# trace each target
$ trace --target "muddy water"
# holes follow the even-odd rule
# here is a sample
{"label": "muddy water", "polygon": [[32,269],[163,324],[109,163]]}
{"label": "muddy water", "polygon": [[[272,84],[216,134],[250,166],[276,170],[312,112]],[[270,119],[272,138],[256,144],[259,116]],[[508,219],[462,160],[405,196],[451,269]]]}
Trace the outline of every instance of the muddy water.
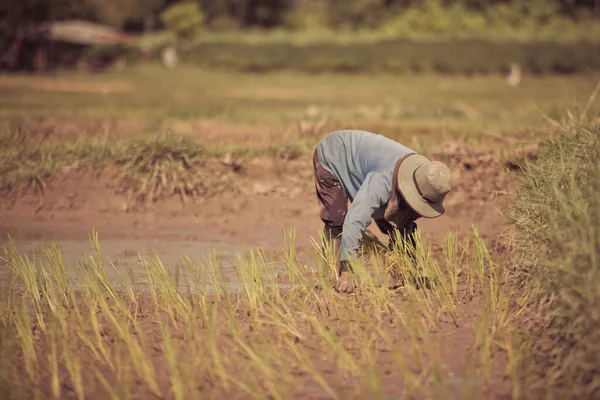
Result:
{"label": "muddy water", "polygon": [[[118,286],[122,284],[123,278],[119,274],[127,277],[130,272],[136,282],[143,285],[146,281],[147,273],[140,260],[141,255],[153,261],[156,255],[168,271],[174,272],[185,256],[190,259],[195,268],[199,268],[200,263],[206,263],[207,258],[216,258],[221,274],[225,278],[227,287],[231,291],[238,291],[241,287],[238,277],[236,263],[237,257],[252,249],[257,249],[257,247],[233,242],[226,242],[215,240],[202,241],[202,236],[196,232],[192,240],[177,239],[164,230],[160,236],[143,237],[136,233],[129,232],[123,237],[116,237],[100,239],[100,250],[108,265],[113,264],[115,268],[109,266],[106,271],[113,284]],[[20,253],[32,256],[51,243],[57,244],[60,248],[64,263],[70,276],[75,278],[82,260],[96,254],[92,244],[88,238],[82,238],[35,240],[14,238],[13,242],[15,247]],[[4,263],[0,263],[0,281],[6,281],[9,274],[9,267]],[[269,268],[276,272],[283,269],[282,264],[274,259],[269,261]],[[281,248],[271,244],[258,247],[269,254]],[[0,248],[10,245],[6,239],[0,242]],[[178,282],[182,289],[186,288],[188,282],[182,281]],[[209,286],[205,289],[211,293],[215,289]],[[17,235],[22,237],[27,235]]]}

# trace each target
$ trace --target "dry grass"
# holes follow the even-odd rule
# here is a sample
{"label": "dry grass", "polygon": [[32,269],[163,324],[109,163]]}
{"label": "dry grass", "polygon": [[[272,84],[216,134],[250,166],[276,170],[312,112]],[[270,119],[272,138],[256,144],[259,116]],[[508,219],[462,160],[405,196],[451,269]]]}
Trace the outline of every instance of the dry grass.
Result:
{"label": "dry grass", "polygon": [[518,299],[525,307],[526,323],[522,329],[522,342],[511,349],[529,350],[521,355],[520,372],[528,397],[554,396],[558,398],[597,398],[600,394],[600,349],[598,345],[600,328],[600,278],[598,261],[600,253],[600,213],[600,171],[598,167],[600,156],[600,128],[596,118],[589,119],[589,106],[578,112],[569,112],[566,119],[556,123],[560,136],[558,140],[547,142],[536,161],[527,165],[524,184],[519,191],[512,213],[515,220],[514,257],[519,295]]}
{"label": "dry grass", "polygon": [[154,140],[128,143],[124,148],[118,161],[121,166],[121,172],[117,185],[120,191],[125,192],[131,204],[135,204],[155,201],[162,196],[178,195],[184,203],[186,197],[196,198],[209,192],[213,194],[228,187],[228,170],[226,166],[208,162],[206,153],[200,145],[188,137],[172,135],[157,136]]}

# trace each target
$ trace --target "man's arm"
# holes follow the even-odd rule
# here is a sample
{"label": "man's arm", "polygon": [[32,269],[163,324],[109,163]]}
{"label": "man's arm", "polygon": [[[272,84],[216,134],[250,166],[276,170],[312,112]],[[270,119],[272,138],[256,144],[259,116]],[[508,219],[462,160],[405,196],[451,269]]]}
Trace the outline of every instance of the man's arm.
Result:
{"label": "man's arm", "polygon": [[391,192],[391,183],[385,176],[378,172],[371,172],[366,177],[351,205],[344,221],[341,244],[340,261],[348,261],[357,255],[359,243],[371,221],[375,211],[386,204],[389,200]]}

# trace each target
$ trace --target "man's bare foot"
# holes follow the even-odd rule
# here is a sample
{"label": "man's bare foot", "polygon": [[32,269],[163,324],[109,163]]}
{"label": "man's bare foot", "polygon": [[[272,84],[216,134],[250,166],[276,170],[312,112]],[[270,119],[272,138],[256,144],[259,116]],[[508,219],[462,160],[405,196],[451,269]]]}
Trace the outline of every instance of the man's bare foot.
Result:
{"label": "man's bare foot", "polygon": [[340,293],[353,293],[354,289],[354,284],[351,277],[349,272],[347,271],[342,271],[335,286],[335,290]]}

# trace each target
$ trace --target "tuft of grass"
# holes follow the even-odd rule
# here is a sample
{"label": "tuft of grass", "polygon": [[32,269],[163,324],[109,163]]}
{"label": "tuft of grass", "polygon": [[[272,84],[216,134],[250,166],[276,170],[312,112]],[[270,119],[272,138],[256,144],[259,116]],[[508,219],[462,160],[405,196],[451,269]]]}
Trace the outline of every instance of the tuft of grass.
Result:
{"label": "tuft of grass", "polygon": [[201,170],[205,162],[205,153],[202,147],[196,142],[187,137],[168,134],[159,136],[155,140],[144,142],[132,142],[126,145],[119,162],[122,166],[122,170],[118,180],[118,185],[127,195],[130,201],[135,202],[155,201],[160,197],[166,195],[179,195],[183,203],[186,196],[195,197],[217,183],[210,175]]}
{"label": "tuft of grass", "polygon": [[0,192],[7,194],[16,192],[18,195],[32,189],[43,196],[47,180],[58,172],[65,165],[66,152],[59,148],[50,146],[40,147],[25,131],[17,130],[16,132],[4,131],[0,132]]}
{"label": "tuft of grass", "polygon": [[39,210],[44,204],[44,196],[48,183],[64,169],[84,166],[99,169],[116,159],[120,149],[106,134],[103,139],[98,139],[85,137],[80,140],[64,143],[46,143],[43,139],[25,130],[19,128],[14,130],[0,130],[0,193],[18,198],[25,193],[32,191],[40,195]]}
{"label": "tuft of grass", "polygon": [[600,394],[600,169],[600,126],[597,118],[586,118],[587,108],[579,115],[569,112],[564,120],[556,123],[561,137],[545,144],[536,160],[527,164],[525,170],[525,181],[517,194],[515,203],[511,210],[515,225],[514,243],[516,272],[519,278],[516,283],[520,291],[519,301],[525,305],[529,331],[524,331],[521,349],[530,349],[520,363],[520,378],[526,383],[520,386],[525,396],[564,398],[598,398]]}

